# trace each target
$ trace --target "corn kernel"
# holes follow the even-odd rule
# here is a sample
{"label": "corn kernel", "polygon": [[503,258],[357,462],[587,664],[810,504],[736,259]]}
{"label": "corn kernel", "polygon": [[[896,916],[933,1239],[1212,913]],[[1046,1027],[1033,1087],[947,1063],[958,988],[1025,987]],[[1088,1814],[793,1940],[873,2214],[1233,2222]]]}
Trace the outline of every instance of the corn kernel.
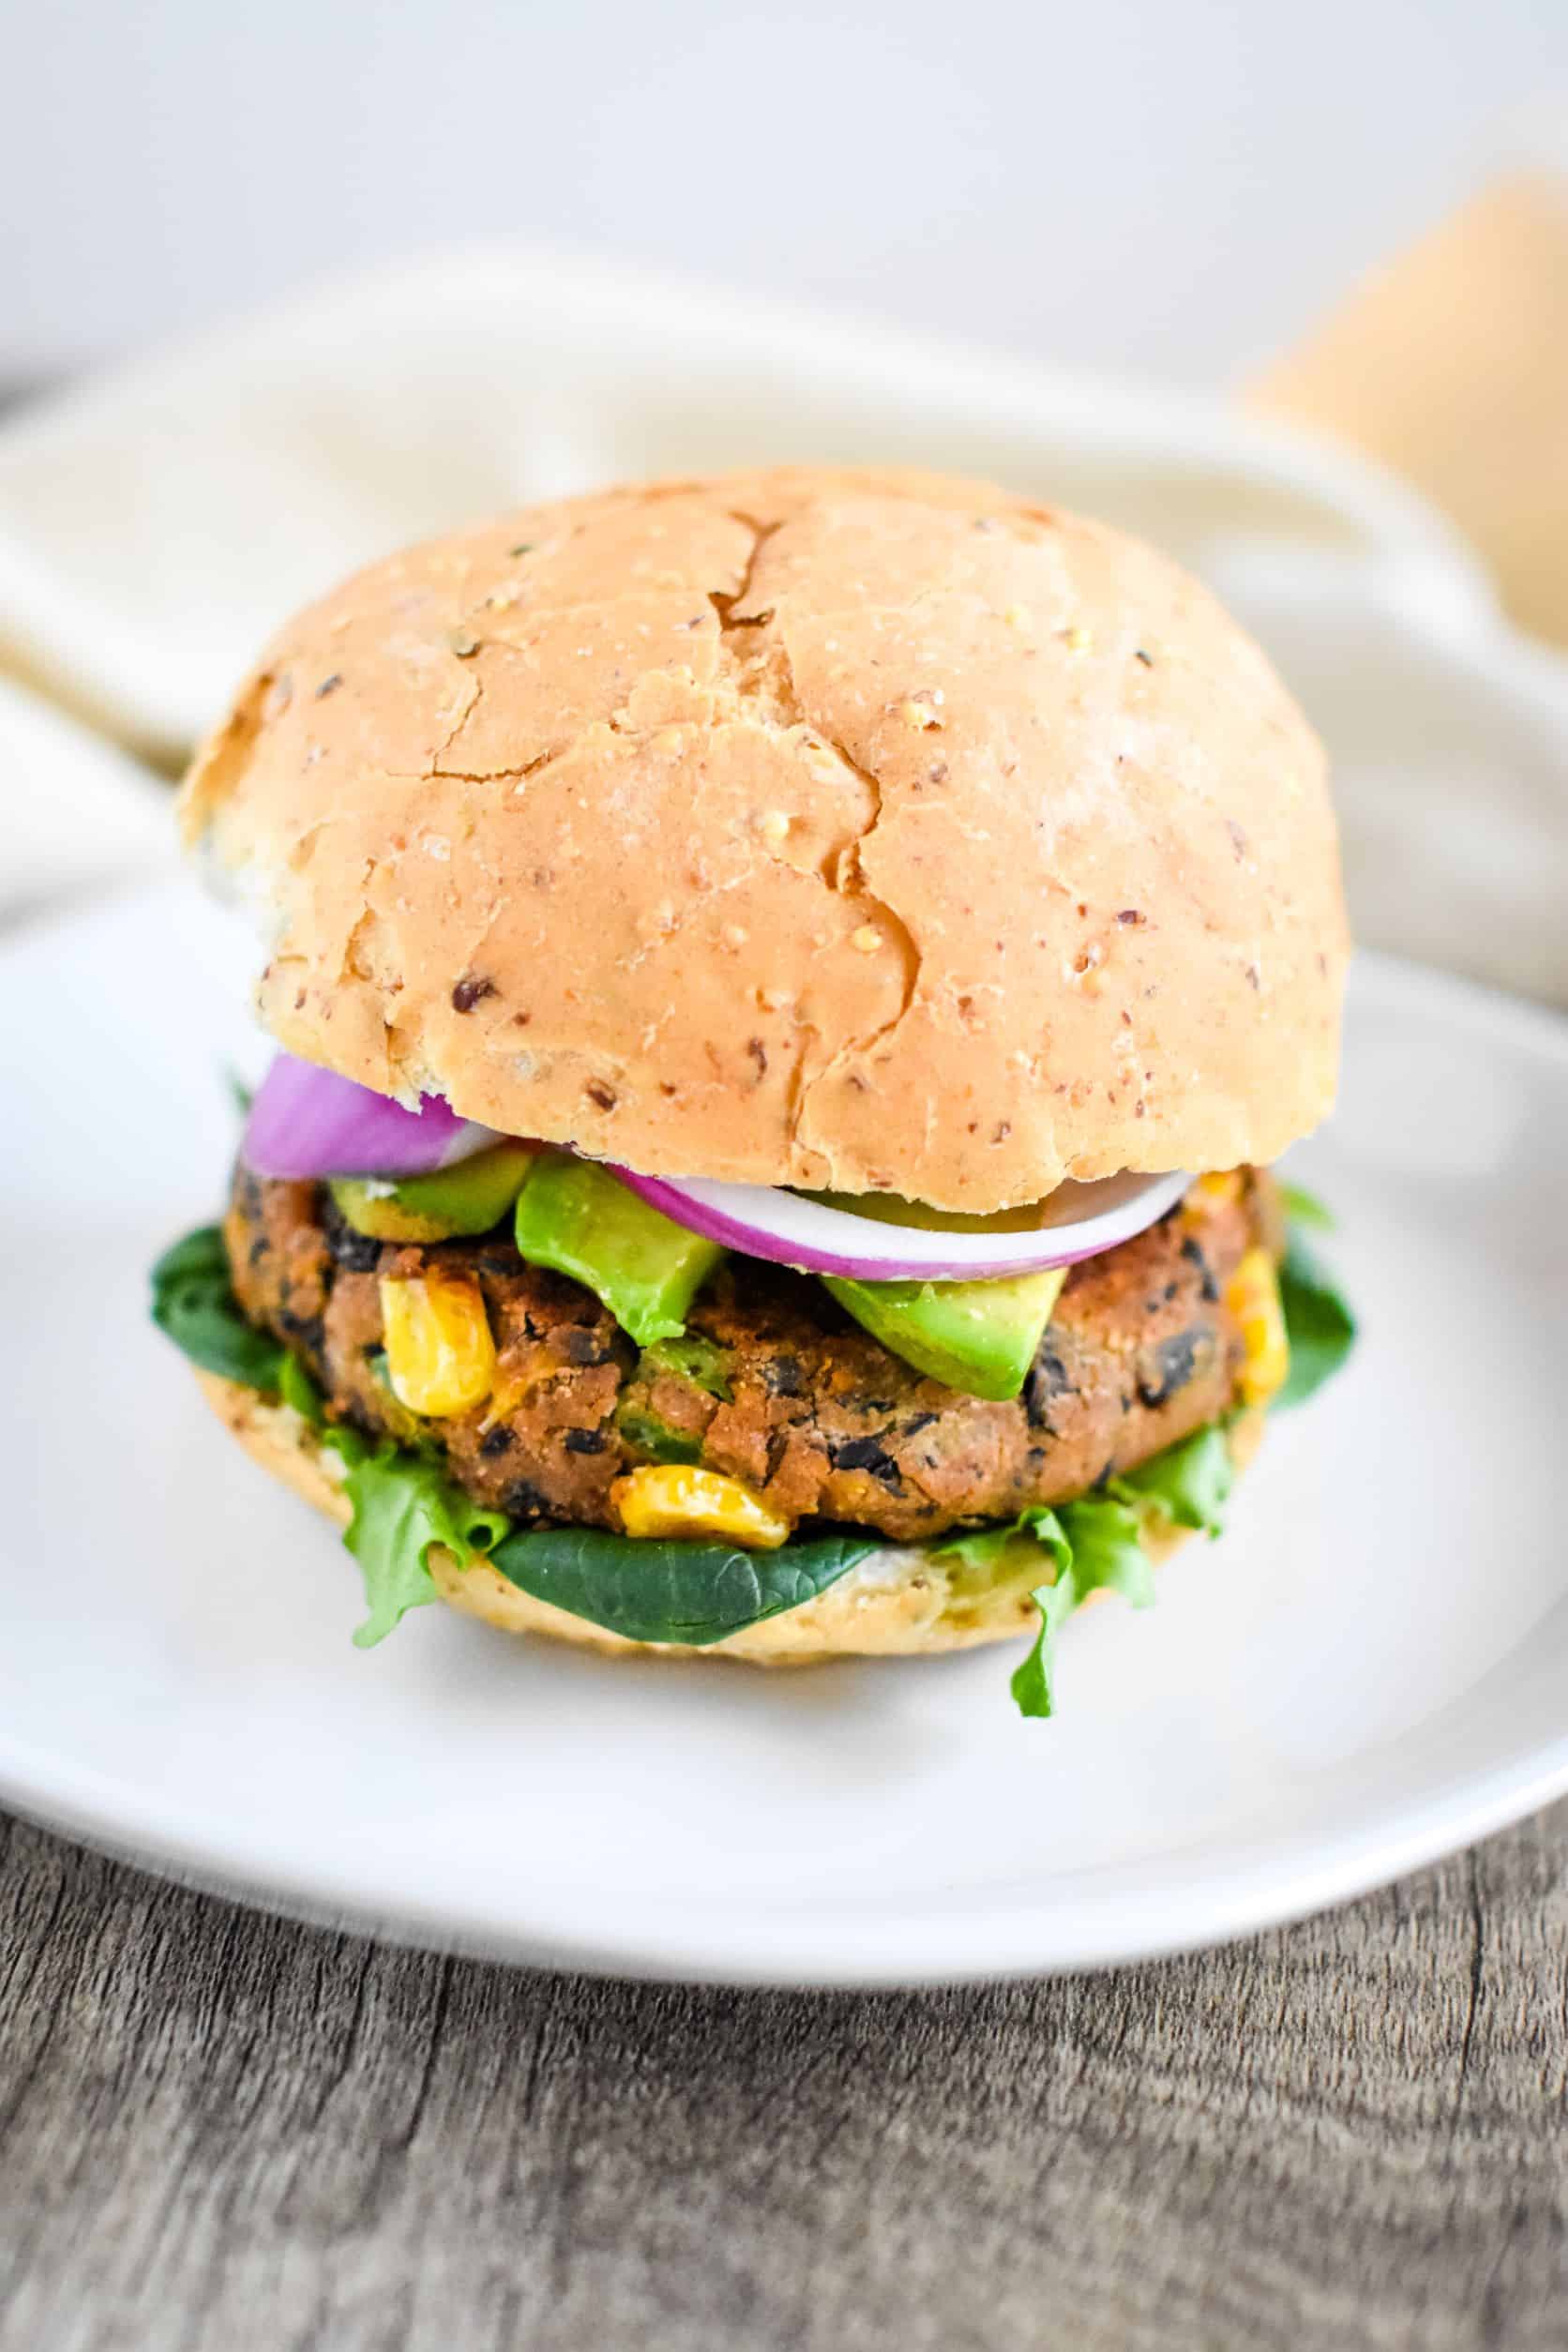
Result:
{"label": "corn kernel", "polygon": [[1198,1179],[1191,1190],[1206,1207],[1216,1208],[1233,1205],[1241,1199],[1244,1181],[1241,1169],[1234,1169],[1223,1172],[1204,1174]]}
{"label": "corn kernel", "polygon": [[641,1466],[614,1482],[611,1490],[627,1534],[633,1537],[727,1541],[749,1547],[773,1548],[785,1542],[791,1525],[737,1479],[703,1469],[679,1465]]}
{"label": "corn kernel", "polygon": [[399,1401],[417,1415],[439,1416],[459,1413],[483,1401],[492,1390],[496,1370],[496,1354],[480,1288],[475,1277],[433,1272],[415,1277],[383,1276],[380,1289],[389,1385]]}
{"label": "corn kernel", "polygon": [[1246,1251],[1225,1292],[1225,1305],[1240,1324],[1246,1354],[1240,1384],[1242,1399],[1247,1405],[1264,1404],[1281,1389],[1289,1369],[1289,1351],[1275,1264],[1268,1250],[1258,1246]]}

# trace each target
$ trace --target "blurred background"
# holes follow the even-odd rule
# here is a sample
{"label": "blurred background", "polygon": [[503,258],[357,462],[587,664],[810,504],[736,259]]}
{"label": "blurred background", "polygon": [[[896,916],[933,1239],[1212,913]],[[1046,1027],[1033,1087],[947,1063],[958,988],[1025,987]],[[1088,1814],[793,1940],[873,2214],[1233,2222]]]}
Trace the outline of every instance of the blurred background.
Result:
{"label": "blurred background", "polygon": [[55,0],[10,14],[6,47],[10,102],[0,158],[0,368],[38,376],[191,328],[319,277],[438,245],[519,234],[763,293],[788,294],[1060,362],[1221,385],[1257,369],[1375,263],[1418,235],[1532,142],[1543,94],[1568,99],[1568,12],[1560,0],[982,0],[716,7],[698,0],[478,0],[442,8],[397,0],[277,0],[261,11],[181,0]]}
{"label": "blurred background", "polygon": [[1146,531],[1210,579],[1263,638],[1331,742],[1362,936],[1567,1003],[1568,557],[1568,7],[1563,0],[1137,0],[736,6],[278,0],[263,13],[181,0],[57,0],[8,18],[0,206],[0,787],[12,801],[0,922],[168,856],[166,809],[146,771],[175,772],[264,635],[288,608],[364,556],[484,509],[613,476],[782,458],[895,459],[987,473]]}

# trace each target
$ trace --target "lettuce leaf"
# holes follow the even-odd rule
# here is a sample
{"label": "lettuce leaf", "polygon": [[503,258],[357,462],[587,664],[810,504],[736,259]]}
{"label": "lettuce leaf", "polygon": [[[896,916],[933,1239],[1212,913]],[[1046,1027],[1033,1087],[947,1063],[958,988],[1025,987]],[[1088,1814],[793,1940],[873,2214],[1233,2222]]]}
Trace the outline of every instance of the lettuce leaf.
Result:
{"label": "lettuce leaf", "polygon": [[1038,1629],[1032,1649],[1010,1678],[1010,1692],[1019,1714],[1027,1719],[1049,1719],[1055,1711],[1054,1686],[1056,1638],[1061,1626],[1078,1605],[1080,1596],[1070,1574],[1031,1591],[1039,1614]]}
{"label": "lettuce leaf", "polygon": [[749,1551],[725,1544],[630,1538],[596,1528],[565,1527],[517,1530],[495,1547],[490,1564],[530,1595],[635,1640],[708,1646],[736,1632],[810,1601],[882,1545],[874,1530],[846,1530],[787,1544],[773,1551]]}
{"label": "lettuce leaf", "polygon": [[[508,1517],[476,1504],[434,1464],[388,1444],[350,1463],[342,1486],[353,1506],[353,1519],[342,1540],[360,1566],[369,1615],[353,1636],[356,1647],[371,1648],[393,1630],[409,1609],[433,1602],[438,1596],[428,1564],[429,1552],[438,1543],[463,1561],[471,1552],[489,1552],[510,1531]],[[337,1444],[339,1432],[333,1431],[326,1441]]]}
{"label": "lettuce leaf", "polygon": [[321,1392],[299,1358],[291,1351],[285,1351],[278,1383],[281,1402],[294,1410],[311,1426],[321,1428],[324,1422],[324,1401]]}
{"label": "lettuce leaf", "polygon": [[279,1341],[248,1321],[234,1296],[229,1264],[220,1229],[212,1225],[193,1231],[163,1253],[151,1270],[151,1316],[155,1323],[199,1367],[267,1394],[279,1391],[286,1351]]}
{"label": "lettuce leaf", "polygon": [[1213,1538],[1222,1531],[1223,1511],[1235,1481],[1235,1468],[1223,1425],[1213,1423],[1124,1474],[1109,1481],[1108,1492],[1137,1509],[1147,1509],[1179,1527],[1204,1531]]}
{"label": "lettuce leaf", "polygon": [[1117,1591],[1134,1609],[1151,1607],[1155,1596],[1152,1563],[1143,1546],[1140,1513],[1117,1497],[1088,1497],[1063,1507],[1062,1516],[1072,1550],[1071,1568],[1079,1601],[1096,1590]]}
{"label": "lettuce leaf", "polygon": [[994,1574],[1022,1539],[1033,1537],[1063,1566],[1071,1551],[1057,1511],[1042,1505],[1028,1506],[1016,1519],[950,1535],[930,1545],[933,1555],[947,1558],[956,1557],[984,1575]]}
{"label": "lettuce leaf", "polygon": [[1138,1513],[1124,1501],[1092,1497],[1061,1508],[1058,1528],[1067,1554],[1063,1561],[1060,1544],[1052,1546],[1058,1568],[1054,1580],[1033,1589],[1031,1595],[1040,1615],[1033,1647],[1010,1679],[1011,1693],[1019,1712],[1027,1718],[1047,1719],[1055,1711],[1055,1638],[1068,1617],[1093,1591],[1118,1590],[1133,1607],[1146,1607],[1153,1601],[1152,1566],[1142,1546]]}
{"label": "lettuce leaf", "polygon": [[1049,1556],[1054,1574],[1030,1592],[1040,1616],[1034,1645],[1011,1680],[1012,1696],[1024,1716],[1046,1719],[1055,1711],[1055,1651],[1057,1635],[1068,1617],[1093,1591],[1116,1591],[1135,1608],[1148,1607],[1155,1599],[1153,1568],[1142,1538],[1151,1517],[1217,1535],[1235,1474],[1223,1425],[1210,1425],[1108,1484],[1106,1490],[1050,1509],[1033,1506],[1012,1522],[936,1544],[932,1553],[959,1557],[973,1568],[996,1571],[1020,1538],[1033,1537]]}
{"label": "lettuce leaf", "polygon": [[1291,1223],[1311,1229],[1327,1231],[1334,1230],[1338,1222],[1333,1211],[1316,1196],[1303,1187],[1283,1180],[1278,1180],[1278,1193],[1288,1220]]}
{"label": "lettuce leaf", "polygon": [[1276,1410],[1303,1403],[1341,1368],[1356,1341],[1356,1319],[1334,1279],[1297,1233],[1291,1231],[1278,1279],[1289,1349],[1289,1371],[1273,1405]]}
{"label": "lettuce leaf", "polygon": [[960,1557],[971,1567],[994,1570],[1020,1539],[1033,1538],[1048,1557],[1053,1574],[1030,1592],[1040,1616],[1034,1645],[1011,1679],[1012,1695],[1023,1716],[1047,1719],[1055,1711],[1054,1676],[1056,1636],[1068,1616],[1094,1590],[1116,1590],[1135,1607],[1147,1607],[1154,1599],[1152,1566],[1141,1542],[1139,1511],[1130,1502],[1109,1492],[1056,1507],[1030,1506],[1014,1522],[940,1542],[931,1547],[934,1555]]}

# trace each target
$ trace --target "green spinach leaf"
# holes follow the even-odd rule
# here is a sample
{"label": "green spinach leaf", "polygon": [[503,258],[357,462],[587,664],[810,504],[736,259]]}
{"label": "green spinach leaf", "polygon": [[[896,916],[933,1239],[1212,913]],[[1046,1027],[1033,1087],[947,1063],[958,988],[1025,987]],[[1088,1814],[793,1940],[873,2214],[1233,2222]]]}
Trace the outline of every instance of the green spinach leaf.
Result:
{"label": "green spinach leaf", "polygon": [[1297,1234],[1291,1233],[1278,1278],[1289,1349],[1289,1371],[1274,1405],[1280,1410],[1303,1402],[1342,1367],[1352,1348],[1358,1332],[1354,1316],[1333,1278]]}
{"label": "green spinach leaf", "polygon": [[703,1646],[813,1599],[880,1545],[881,1538],[869,1530],[848,1530],[787,1544],[775,1551],[750,1551],[720,1544],[629,1538],[599,1529],[579,1527],[516,1530],[494,1547],[490,1564],[530,1595],[635,1640]]}
{"label": "green spinach leaf", "polygon": [[191,1361],[206,1370],[267,1394],[279,1391],[286,1351],[275,1338],[248,1322],[234,1296],[229,1265],[220,1229],[215,1226],[198,1229],[173,1245],[158,1259],[151,1272],[151,1319]]}

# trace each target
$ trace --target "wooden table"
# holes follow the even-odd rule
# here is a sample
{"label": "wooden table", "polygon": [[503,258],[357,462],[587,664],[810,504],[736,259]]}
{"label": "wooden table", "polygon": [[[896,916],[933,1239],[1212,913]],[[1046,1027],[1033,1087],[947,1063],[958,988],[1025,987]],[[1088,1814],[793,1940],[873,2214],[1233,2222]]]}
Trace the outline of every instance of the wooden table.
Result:
{"label": "wooden table", "polygon": [[1124,2352],[1560,2350],[1568,2342],[1568,1804],[1425,1875],[1310,1924],[1182,1962],[1007,1987],[868,1996],[738,1993],[558,1977],[375,1947],[175,1890],[0,1817],[0,2344],[7,2352]]}

